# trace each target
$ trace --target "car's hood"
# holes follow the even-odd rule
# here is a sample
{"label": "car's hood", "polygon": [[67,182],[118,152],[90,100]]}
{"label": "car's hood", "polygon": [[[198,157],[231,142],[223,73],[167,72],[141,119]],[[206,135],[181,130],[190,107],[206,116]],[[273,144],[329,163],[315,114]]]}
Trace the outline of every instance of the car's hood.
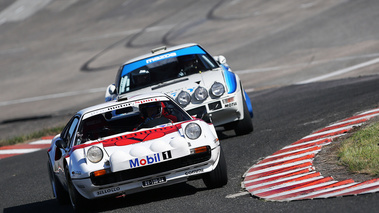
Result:
{"label": "car's hood", "polygon": [[196,88],[200,86],[204,87],[208,89],[212,86],[214,82],[225,82],[224,77],[221,71],[218,68],[217,70],[211,71],[202,72],[198,74],[194,74],[189,76],[186,76],[169,81],[156,85],[135,91],[129,92],[127,94],[120,96],[122,97],[127,96],[125,97],[130,97],[134,95],[143,93],[160,92],[170,95],[174,100],[178,94],[182,91],[186,91],[192,94]]}
{"label": "car's hood", "polygon": [[105,142],[104,148],[109,156],[110,165],[113,172],[131,168],[143,166],[177,158],[190,154],[190,150],[186,141],[175,126],[172,126],[164,128],[137,132],[133,134],[113,139],[115,144],[111,146]]}

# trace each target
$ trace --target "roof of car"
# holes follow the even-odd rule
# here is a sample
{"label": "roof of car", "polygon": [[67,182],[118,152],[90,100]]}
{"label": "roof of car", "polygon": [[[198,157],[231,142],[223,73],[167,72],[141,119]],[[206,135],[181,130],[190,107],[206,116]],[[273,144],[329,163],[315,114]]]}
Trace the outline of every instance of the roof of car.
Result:
{"label": "roof of car", "polygon": [[161,50],[154,53],[151,52],[151,53],[146,54],[136,57],[125,62],[123,65],[128,64],[133,62],[138,61],[142,59],[165,53],[173,51],[180,49],[187,48],[193,46],[198,46],[202,47],[198,44],[194,43],[189,43],[185,44],[179,45],[171,47],[170,47],[166,49]]}
{"label": "roof of car", "polygon": [[156,98],[160,97],[163,98],[168,98],[169,100],[168,96],[162,93],[144,93],[146,94],[141,94],[132,96],[127,98],[126,101],[124,98],[122,101],[118,101],[116,100],[103,103],[85,108],[77,112],[77,114],[81,114],[82,115],[88,112],[94,111],[102,108],[109,107],[116,105],[118,105],[121,103],[133,102],[134,101],[143,99]]}

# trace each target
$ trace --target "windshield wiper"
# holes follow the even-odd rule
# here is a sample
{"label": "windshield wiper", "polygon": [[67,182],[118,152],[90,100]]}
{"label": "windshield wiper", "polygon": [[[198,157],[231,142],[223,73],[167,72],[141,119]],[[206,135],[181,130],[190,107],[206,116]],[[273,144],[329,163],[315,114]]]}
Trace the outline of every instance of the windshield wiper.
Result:
{"label": "windshield wiper", "polygon": [[185,79],[180,79],[165,83],[161,83],[156,86],[151,88],[153,90],[161,88],[167,86],[181,82],[189,80],[188,78],[183,78]]}

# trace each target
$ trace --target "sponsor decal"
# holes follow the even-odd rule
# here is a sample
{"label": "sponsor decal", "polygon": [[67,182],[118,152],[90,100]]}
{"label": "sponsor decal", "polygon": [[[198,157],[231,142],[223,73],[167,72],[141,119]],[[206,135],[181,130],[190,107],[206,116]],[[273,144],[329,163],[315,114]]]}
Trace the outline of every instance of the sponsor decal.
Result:
{"label": "sponsor decal", "polygon": [[172,57],[175,57],[177,55],[174,51],[173,53],[169,53],[169,54],[162,55],[152,58],[146,60],[146,64],[147,64],[158,61],[164,59]]}
{"label": "sponsor decal", "polygon": [[197,169],[195,170],[190,171],[186,172],[185,171],[185,175],[192,175],[196,174],[203,173],[204,170],[202,169]]}
{"label": "sponsor decal", "polygon": [[157,163],[163,160],[171,159],[172,158],[171,151],[167,151],[160,153],[155,153],[157,154],[147,156],[142,158],[137,158],[130,160],[129,159],[129,164],[130,168],[133,168],[147,165]]}
{"label": "sponsor decal", "polygon": [[[96,115],[107,112],[123,108],[131,106],[135,106],[137,104],[149,103],[150,102],[162,101],[163,100],[159,98],[150,98],[148,99],[140,100],[133,102],[125,103],[116,105],[101,109],[91,112],[88,113],[84,115],[83,120]],[[166,100],[167,99],[162,99],[164,100]]]}
{"label": "sponsor decal", "polygon": [[120,187],[114,187],[116,188],[112,188],[101,190],[96,192],[98,196],[101,195],[103,195],[113,193],[121,190]]}
{"label": "sponsor decal", "polygon": [[177,90],[167,92],[166,94],[170,94],[174,99],[178,94],[179,93],[181,92],[179,91],[185,90],[189,92],[190,93],[192,93],[195,89],[197,87],[194,87],[185,89],[184,88],[176,89]]}
{"label": "sponsor decal", "polygon": [[225,108],[230,107],[236,106],[237,104],[237,102],[233,102],[225,104]]}

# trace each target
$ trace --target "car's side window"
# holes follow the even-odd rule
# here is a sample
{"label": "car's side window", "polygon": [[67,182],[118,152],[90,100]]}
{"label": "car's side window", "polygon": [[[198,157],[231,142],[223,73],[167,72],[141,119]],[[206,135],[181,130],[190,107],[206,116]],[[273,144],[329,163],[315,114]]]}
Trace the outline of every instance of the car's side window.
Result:
{"label": "car's side window", "polygon": [[66,126],[63,131],[61,135],[62,140],[68,145],[70,144],[72,138],[73,138],[75,131],[77,125],[79,121],[79,118],[75,116],[71,120]]}
{"label": "car's side window", "polygon": [[68,145],[71,141],[75,136],[75,132],[77,125],[79,121],[79,118],[77,117],[76,116],[73,120],[73,121],[68,131],[67,138]]}

